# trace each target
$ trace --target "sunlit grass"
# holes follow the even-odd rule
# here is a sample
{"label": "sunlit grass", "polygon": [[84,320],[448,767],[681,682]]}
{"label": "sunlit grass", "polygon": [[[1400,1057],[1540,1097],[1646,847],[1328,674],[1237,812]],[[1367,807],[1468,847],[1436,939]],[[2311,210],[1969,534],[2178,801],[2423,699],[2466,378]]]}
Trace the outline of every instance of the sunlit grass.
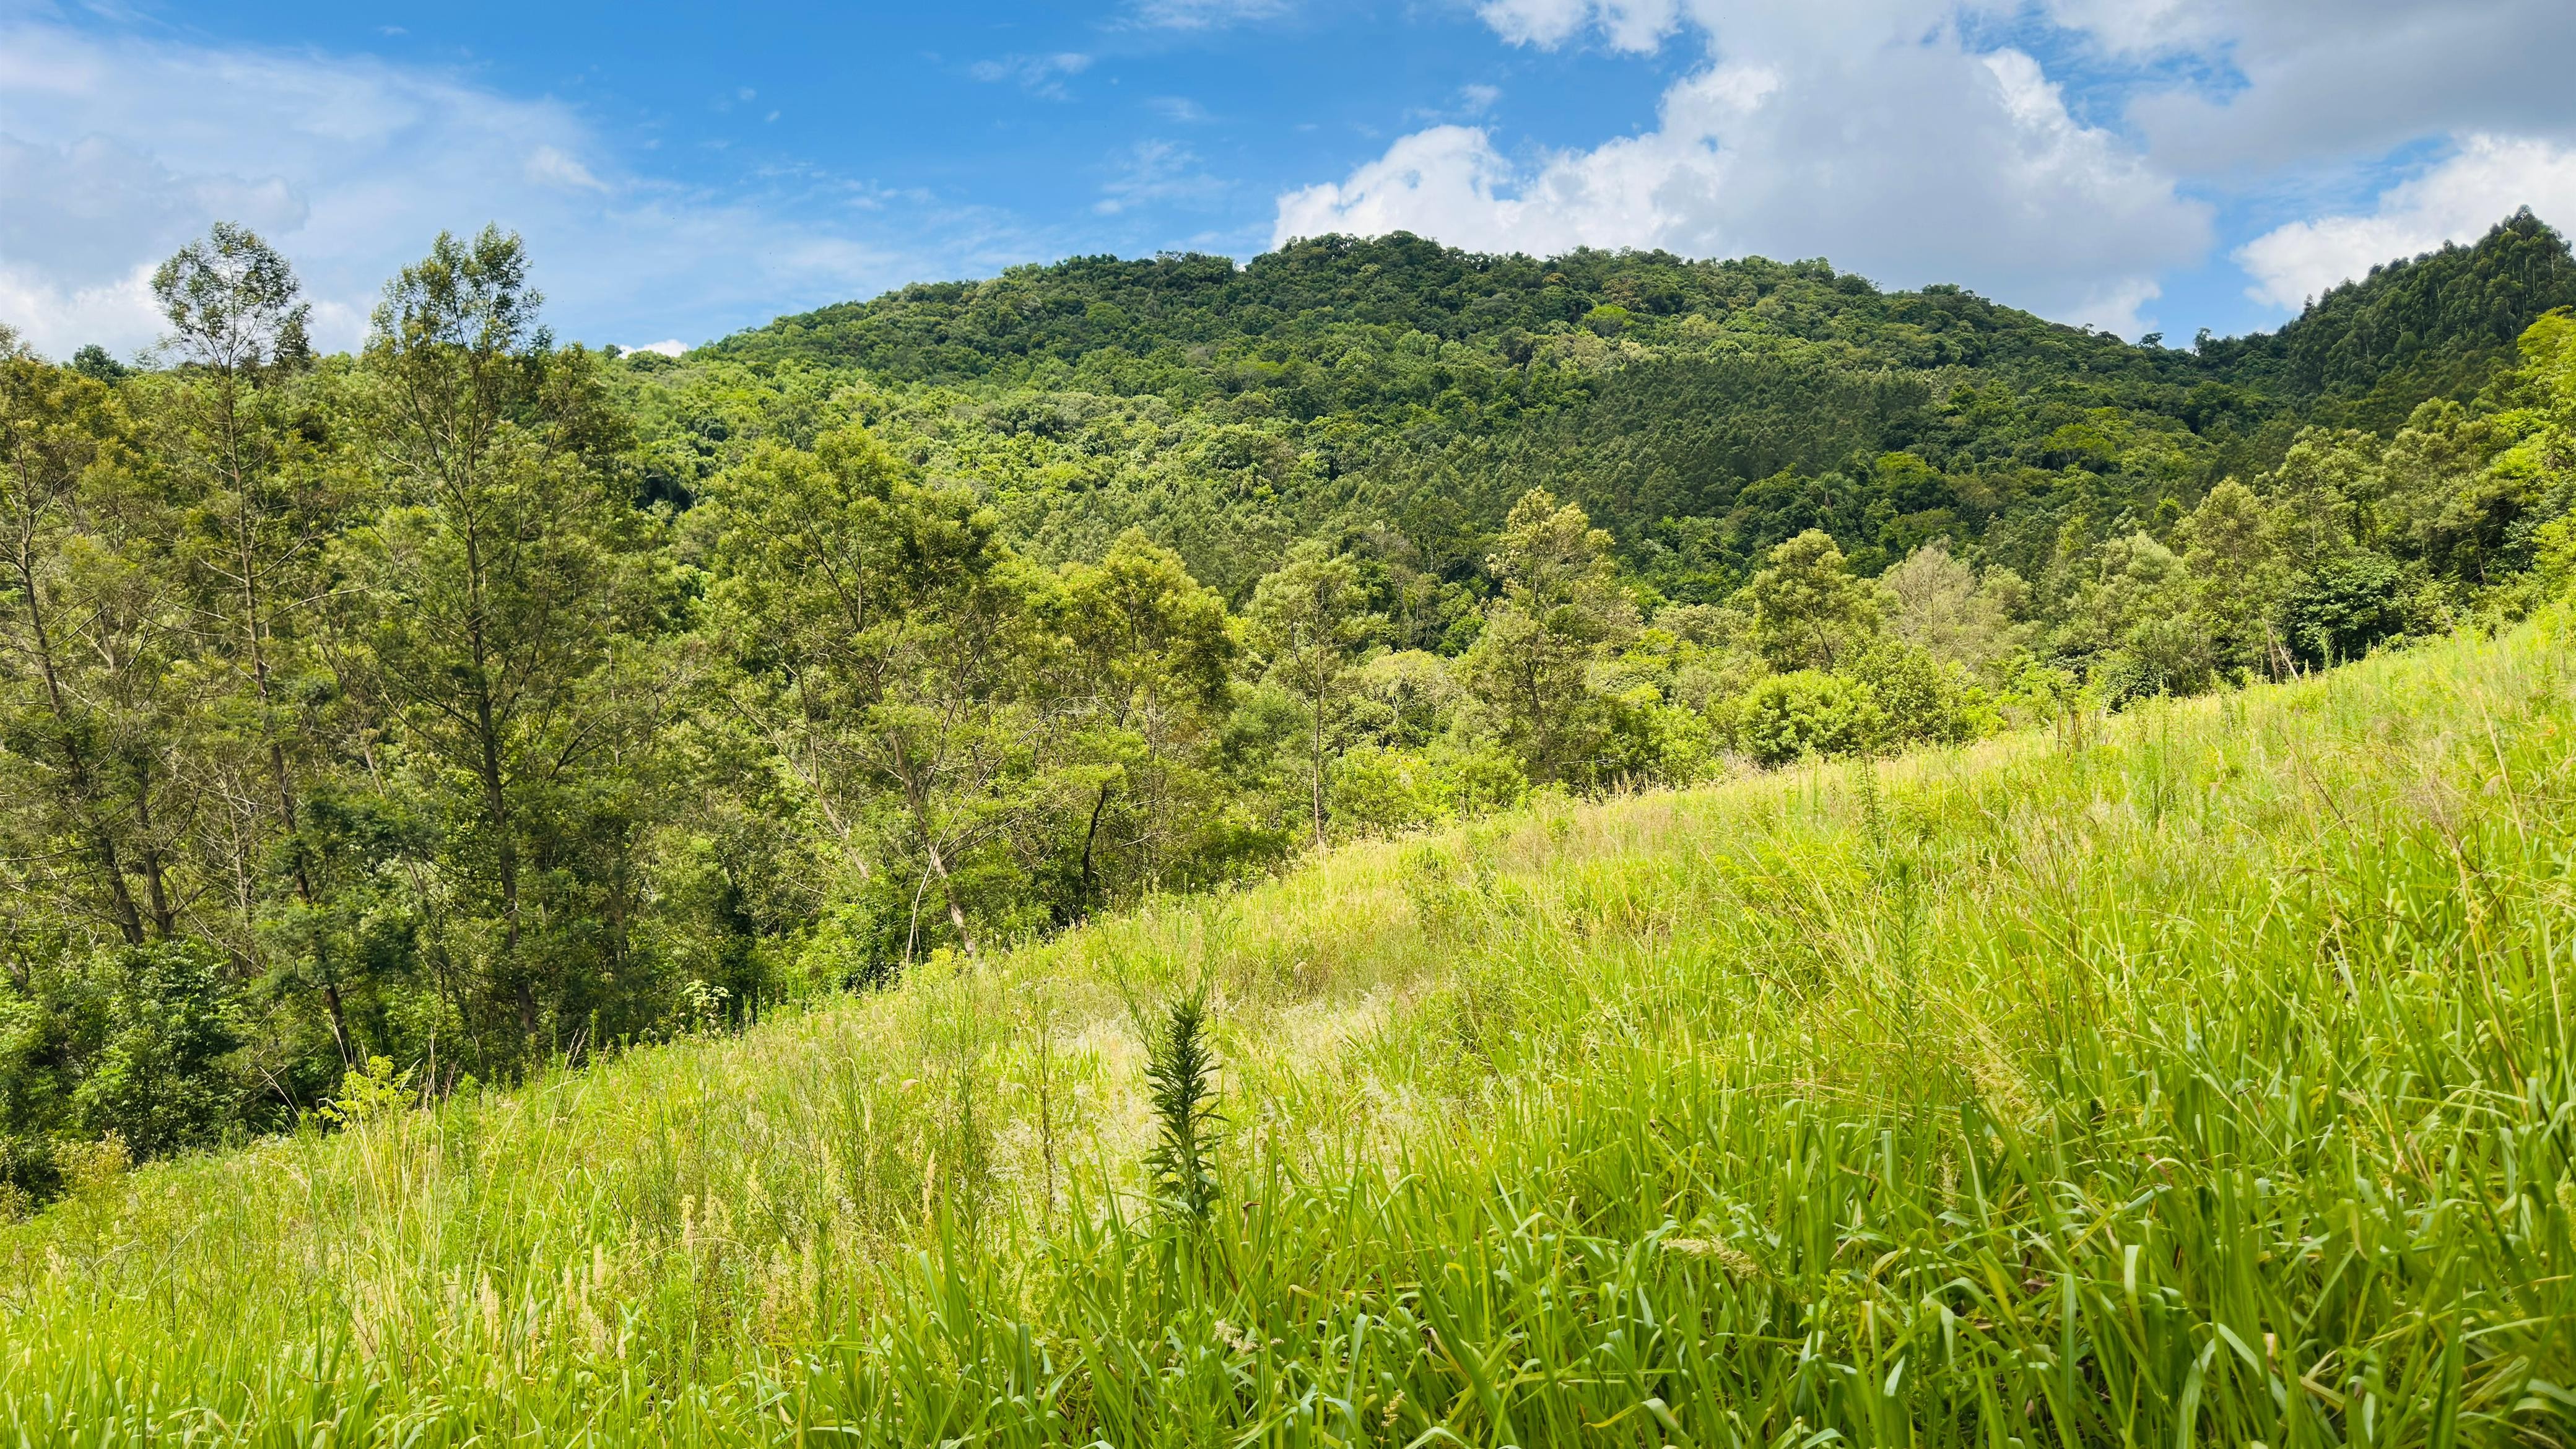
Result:
{"label": "sunlit grass", "polygon": [[[1159,907],[730,1037],[655,1048],[532,1087],[110,1178],[0,1238],[0,1429],[21,1443],[874,1442],[1668,1444],[2480,1444],[2576,1440],[2576,1100],[2567,999],[2576,908],[2576,673],[2564,638],[2534,629],[2377,660],[2318,679],[1869,767],[1827,765],[1596,806],[1555,803],[1432,838],[1343,849],[1258,889]],[[1224,1200],[1202,1230],[1136,1197],[1151,1134],[1136,1013],[1205,978],[1212,985],[1225,1085]]]}

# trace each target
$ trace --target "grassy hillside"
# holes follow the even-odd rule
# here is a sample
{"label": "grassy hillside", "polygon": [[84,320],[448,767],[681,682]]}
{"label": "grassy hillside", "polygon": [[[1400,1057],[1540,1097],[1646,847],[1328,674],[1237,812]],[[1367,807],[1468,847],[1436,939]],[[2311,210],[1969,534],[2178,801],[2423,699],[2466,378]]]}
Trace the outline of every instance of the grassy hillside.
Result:
{"label": "grassy hillside", "polygon": [[[0,1431],[13,1443],[1387,1443],[1552,1444],[2567,1443],[2576,1414],[2576,1063],[2567,998],[2576,927],[2576,641],[2548,616],[2498,640],[2464,638],[2286,686],[2180,702],[1884,764],[1816,766],[1592,806],[1546,804],[1449,835],[1341,849],[1240,894],[1173,902],[730,1037],[679,1042],[511,1093],[464,1094],[428,1114],[353,1102],[354,1126],[126,1172],[102,1154],[66,1202],[0,1234]],[[1194,982],[1212,990],[1225,1119],[1220,1205],[1201,1227],[1136,1196],[1152,1130],[1137,1023]]]}

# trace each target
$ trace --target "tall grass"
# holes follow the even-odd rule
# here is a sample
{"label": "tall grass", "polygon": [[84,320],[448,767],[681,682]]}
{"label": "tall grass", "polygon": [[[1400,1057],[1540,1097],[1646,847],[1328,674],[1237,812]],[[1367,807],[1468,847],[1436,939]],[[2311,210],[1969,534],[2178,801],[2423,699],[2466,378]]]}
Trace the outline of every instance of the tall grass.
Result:
{"label": "tall grass", "polygon": [[[1813,1445],[2558,1444],[2576,1441],[2576,1105],[2568,1002],[2576,901],[2576,678],[2569,641],[2545,627],[2378,660],[2305,682],[1880,765],[1810,768],[1593,807],[1554,805],[1436,838],[1339,851],[1257,890],[1179,902],[731,1037],[661,1047],[532,1087],[104,1179],[0,1241],[0,1432],[22,1443],[877,1443]],[[1155,1132],[1134,1005],[1209,990],[1227,1126],[1210,1217],[1155,1211],[1142,1172]]]}

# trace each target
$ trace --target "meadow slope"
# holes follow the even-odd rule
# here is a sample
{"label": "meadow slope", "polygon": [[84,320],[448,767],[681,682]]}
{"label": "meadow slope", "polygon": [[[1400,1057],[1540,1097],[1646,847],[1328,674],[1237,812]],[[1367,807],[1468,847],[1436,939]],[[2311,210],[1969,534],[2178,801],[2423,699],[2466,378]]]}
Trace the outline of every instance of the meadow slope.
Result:
{"label": "meadow slope", "polygon": [[[2548,618],[2496,639],[2465,637],[2316,677],[1878,764],[1814,766],[1591,806],[1553,802],[1442,835],[1337,850],[1257,889],[1171,902],[724,1037],[682,1041],[531,1085],[124,1173],[97,1161],[71,1199],[0,1234],[0,1432],[9,1443],[1590,1444],[2555,1444],[2576,1442],[2576,1085],[2568,1014],[2576,920],[2576,642]],[[1137,1016],[1198,981],[1212,990],[1227,1119],[1220,1206],[1199,1227],[1136,1196],[1151,1131]]]}

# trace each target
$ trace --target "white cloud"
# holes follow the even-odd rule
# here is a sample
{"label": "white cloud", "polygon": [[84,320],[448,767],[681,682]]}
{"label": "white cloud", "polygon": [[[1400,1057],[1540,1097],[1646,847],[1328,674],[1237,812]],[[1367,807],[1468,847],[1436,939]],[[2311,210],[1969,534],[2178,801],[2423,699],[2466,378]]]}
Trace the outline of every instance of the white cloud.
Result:
{"label": "white cloud", "polygon": [[[1705,17],[1713,55],[1701,69],[1665,90],[1654,128],[1587,148],[1513,158],[1482,128],[1437,125],[1404,137],[1342,180],[1290,192],[1279,199],[1275,237],[1406,229],[1477,249],[1552,252],[1576,245],[1663,247],[1693,255],[1824,256],[1891,286],[1955,280],[2062,319],[2133,333],[2163,271],[2198,261],[2210,244],[2209,208],[2178,194],[2174,179],[2115,136],[2077,121],[2036,61],[2019,51],[1971,52],[1948,26],[1939,0],[1846,0],[1839,4]],[[1513,0],[1508,15],[1486,14],[1507,37],[1560,44],[1592,25],[1615,45],[1660,23],[1648,7]]]}
{"label": "white cloud", "polygon": [[2291,310],[2339,283],[2366,275],[2372,265],[2434,249],[2448,241],[2472,242],[2496,223],[2526,205],[2554,225],[2576,225],[2576,149],[2542,141],[2473,134],[2445,161],[2382,194],[2370,214],[2329,216],[2282,226],[2239,248],[2234,257],[2255,282],[2249,296]]}
{"label": "white cloud", "polygon": [[652,353],[673,358],[682,357],[690,348],[683,342],[675,338],[654,343],[623,348],[623,351],[631,353]]}
{"label": "white cloud", "polygon": [[[2576,3],[2544,0],[2035,0],[2095,61],[2088,84],[2127,87],[2123,125],[2106,129],[2078,119],[2039,62],[2020,50],[1973,51],[1961,33],[2024,20],[2034,0],[1808,0],[1751,6],[1737,0],[1480,0],[1476,12],[1506,42],[1549,49],[1581,44],[1647,54],[1688,32],[1708,46],[1705,67],[1665,91],[1656,127],[1561,153],[1515,150],[1485,129],[1436,124],[1404,137],[1339,181],[1282,196],[1276,234],[1406,228],[1467,245],[1541,251],[1572,244],[1663,246],[1696,254],[1826,255],[1886,283],[1958,280],[2049,314],[2129,332],[2143,328],[2163,273],[2198,262],[2210,247],[2212,208],[2180,190],[2257,192],[2369,172],[2392,151],[2446,136],[2472,136],[2456,157],[2363,216],[2329,216],[2281,229],[2238,251],[2259,299],[2285,305],[2368,264],[2480,231],[2526,199],[2548,216],[2555,169],[2576,144],[2576,91],[2563,72],[2576,47]],[[2120,90],[2094,89],[2092,102],[2120,104]],[[1743,87],[1757,81],[1772,88],[1752,105]]]}
{"label": "white cloud", "polygon": [[578,160],[551,145],[541,145],[529,154],[525,168],[528,179],[539,183],[581,190],[604,191],[610,189]]}
{"label": "white cloud", "polygon": [[104,341],[116,352],[131,356],[152,341],[162,321],[149,287],[155,265],[141,265],[121,278],[91,286],[68,285],[15,265],[0,262],[0,320],[20,330],[26,342],[41,353],[60,359],[88,341]]}
{"label": "white cloud", "polygon": [[[558,333],[570,337],[676,324],[709,336],[789,308],[844,298],[993,255],[994,215],[937,212],[921,197],[887,196],[828,177],[783,173],[756,175],[726,193],[683,188],[631,174],[572,106],[500,95],[448,72],[367,58],[175,44],[24,18],[0,22],[0,316],[54,357],[93,341],[130,355],[159,331],[147,284],[153,265],[219,218],[255,228],[294,260],[314,307],[315,340],[328,348],[355,345],[383,280],[422,254],[439,230],[472,231],[491,221],[523,234]],[[866,214],[865,234],[835,229]],[[1029,249],[1012,242],[1001,253],[1015,261]]]}
{"label": "white cloud", "polygon": [[1103,186],[1103,197],[1093,208],[1098,215],[1116,215],[1138,205],[1153,202],[1205,202],[1225,193],[1229,183],[1202,170],[1201,157],[1185,146],[1167,140],[1149,139],[1137,143],[1119,157],[1117,174]]}
{"label": "white cloud", "polygon": [[1136,0],[1130,13],[1134,22],[1148,27],[1181,30],[1202,30],[1285,17],[1295,9],[1294,0]]}
{"label": "white cloud", "polygon": [[[2363,162],[2425,136],[2479,132],[2576,138],[2576,88],[2567,82],[2567,59],[2576,53],[2576,5],[2564,0],[2264,0],[2045,0],[2052,17],[2089,35],[2101,49],[2131,60],[2195,58],[2172,83],[2148,90],[2129,109],[2158,160],[2174,167],[2255,177],[2286,166],[2309,170],[2322,161]],[[2227,79],[2214,87],[2199,78],[2213,72]]]}
{"label": "white cloud", "polygon": [[1089,69],[1093,58],[1085,53],[1061,52],[1044,55],[1011,55],[978,62],[969,67],[969,74],[979,81],[990,83],[1009,81],[1036,95],[1049,99],[1068,100],[1072,96],[1064,81]]}
{"label": "white cloud", "polygon": [[1649,53],[1680,25],[1681,15],[1678,0],[1487,0],[1477,8],[1480,18],[1511,43],[1557,48],[1587,28],[1597,27],[1611,49]]}

